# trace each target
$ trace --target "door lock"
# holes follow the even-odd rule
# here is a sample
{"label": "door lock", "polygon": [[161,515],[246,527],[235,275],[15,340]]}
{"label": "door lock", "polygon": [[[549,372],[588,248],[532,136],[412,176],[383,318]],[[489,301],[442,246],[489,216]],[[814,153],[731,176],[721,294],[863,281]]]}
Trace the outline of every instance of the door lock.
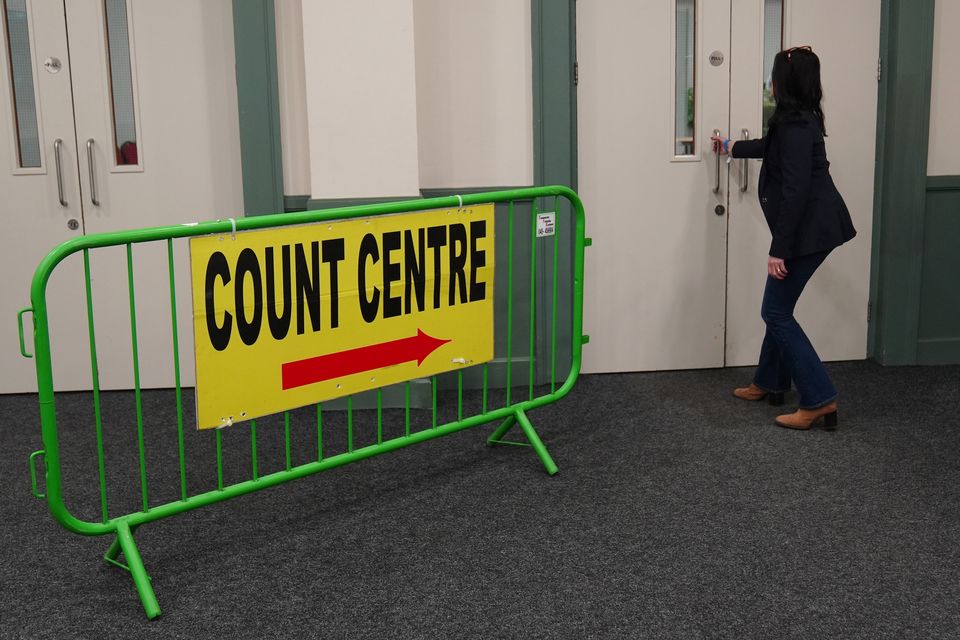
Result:
{"label": "door lock", "polygon": [[718,216],[723,216],[725,213],[725,209],[724,205],[720,204],[717,204],[714,210],[714,213]]}
{"label": "door lock", "polygon": [[72,218],[68,220],[67,225],[70,230],[75,231],[79,228],[79,223],[77,219]]}

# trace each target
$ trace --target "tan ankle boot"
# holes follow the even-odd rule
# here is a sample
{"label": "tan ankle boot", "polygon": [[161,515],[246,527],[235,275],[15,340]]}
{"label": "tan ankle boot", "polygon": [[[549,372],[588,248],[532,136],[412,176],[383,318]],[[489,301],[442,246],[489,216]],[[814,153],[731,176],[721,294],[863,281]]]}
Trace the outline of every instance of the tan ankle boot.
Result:
{"label": "tan ankle boot", "polygon": [[770,405],[775,406],[779,406],[783,404],[783,393],[769,393],[751,383],[748,387],[738,388],[733,391],[733,395],[740,399],[748,401],[759,401],[767,397]]}
{"label": "tan ankle boot", "polygon": [[832,402],[827,405],[814,409],[798,409],[798,411],[792,414],[781,415],[776,418],[776,424],[782,427],[803,430],[809,429],[817,419],[823,418],[823,426],[828,430],[834,430],[838,424],[837,411],[837,402]]}

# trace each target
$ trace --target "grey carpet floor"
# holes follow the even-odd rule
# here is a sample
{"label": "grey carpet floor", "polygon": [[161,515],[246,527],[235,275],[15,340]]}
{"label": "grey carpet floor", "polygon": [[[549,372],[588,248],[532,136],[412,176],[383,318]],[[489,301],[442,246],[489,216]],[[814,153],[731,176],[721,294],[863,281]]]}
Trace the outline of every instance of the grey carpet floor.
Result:
{"label": "grey carpet floor", "polygon": [[[727,394],[750,373],[739,369],[583,377],[571,396],[531,415],[561,471],[549,478],[529,448],[481,446],[490,429],[484,426],[142,527],[136,536],[164,615],[148,623],[127,573],[99,561],[110,540],[70,535],[52,520],[44,503],[30,497],[26,458],[41,445],[35,396],[0,396],[0,638],[845,638],[959,638],[960,619],[960,367],[888,368],[863,362],[828,365],[842,394],[840,431],[793,432],[771,426],[778,409],[736,401]],[[88,395],[60,396],[67,502],[82,517],[97,519],[100,510]],[[104,414],[114,430],[107,433],[107,483],[111,515],[137,508],[141,499],[132,394],[104,394]],[[148,478],[151,505],[177,498],[179,482],[171,392],[144,393]],[[187,487],[194,493],[216,485],[211,437],[187,430]],[[241,425],[224,432],[224,482],[231,483],[250,474],[249,428]],[[257,428],[262,474],[284,466],[283,423],[264,421]],[[291,424],[293,465],[317,454],[315,415],[295,414]],[[342,414],[323,415],[326,456],[344,448]],[[357,416],[357,447],[373,438],[369,413]],[[444,420],[457,406],[443,397]]]}

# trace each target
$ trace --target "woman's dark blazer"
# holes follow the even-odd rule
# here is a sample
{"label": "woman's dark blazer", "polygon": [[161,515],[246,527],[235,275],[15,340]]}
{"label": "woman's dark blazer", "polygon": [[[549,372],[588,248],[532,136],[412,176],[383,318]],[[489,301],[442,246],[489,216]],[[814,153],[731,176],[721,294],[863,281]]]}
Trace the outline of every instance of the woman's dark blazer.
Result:
{"label": "woman's dark blazer", "polygon": [[787,259],[830,250],[852,239],[856,234],[849,212],[830,175],[823,137],[818,119],[813,113],[791,113],[782,118],[780,122],[771,126],[766,136],[761,139],[738,141],[732,146],[732,157],[737,158],[763,158],[758,187],[761,207],[773,237],[769,253],[772,257]]}

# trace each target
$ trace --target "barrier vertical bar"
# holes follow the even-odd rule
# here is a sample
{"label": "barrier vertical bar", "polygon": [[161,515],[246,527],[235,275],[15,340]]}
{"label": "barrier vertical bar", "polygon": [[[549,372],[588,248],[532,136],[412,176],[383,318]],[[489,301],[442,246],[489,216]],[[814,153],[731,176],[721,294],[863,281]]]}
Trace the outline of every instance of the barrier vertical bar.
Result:
{"label": "barrier vertical bar", "polygon": [[322,408],[321,403],[318,403],[316,408],[317,424],[317,461],[323,461],[323,431]]}
{"label": "barrier vertical bar", "polygon": [[438,418],[437,387],[438,387],[436,374],[431,378],[432,394],[432,428],[437,428],[438,424]]}
{"label": "barrier vertical bar", "polygon": [[353,395],[347,397],[347,409],[348,431],[348,452],[353,452]]}
{"label": "barrier vertical bar", "polygon": [[83,249],[83,256],[87,314],[91,362],[92,380],[95,420],[95,428],[97,444],[98,468],[102,523],[108,521],[108,512],[106,488],[104,450],[99,381],[99,374],[92,301],[92,293],[89,260],[89,249]]}
{"label": "barrier vertical bar", "polygon": [[457,412],[458,420],[459,421],[463,419],[463,374],[462,369],[458,369],[458,408]]}
{"label": "barrier vertical bar", "polygon": [[506,375],[506,406],[511,406],[512,380],[512,346],[513,312],[513,273],[514,251],[514,202],[512,199],[509,204],[508,219],[508,250],[507,281],[507,353],[506,364],[507,368]]}
{"label": "barrier vertical bar", "polygon": [[552,296],[552,317],[551,340],[551,393],[556,393],[557,335],[558,297],[558,280],[559,272],[558,268],[559,238],[559,218],[560,220],[558,197],[554,195],[554,211],[555,221],[554,225],[553,248],[552,265],[553,269]]}
{"label": "barrier vertical bar", "polygon": [[377,388],[377,445],[382,444],[383,440],[382,438],[383,414],[382,389]]}
{"label": "barrier vertical bar", "polygon": [[489,370],[488,365],[486,362],[483,366],[483,384],[482,407],[482,413],[487,413],[488,407],[488,384]]}
{"label": "barrier vertical bar", "polygon": [[535,345],[536,305],[536,257],[537,235],[537,214],[538,210],[536,198],[534,197],[532,207],[531,238],[531,264],[530,287],[530,328],[529,337],[530,341],[529,350],[529,400],[533,400],[534,394],[535,364]]}
{"label": "barrier vertical bar", "polygon": [[222,491],[224,487],[223,482],[222,442],[222,434],[220,429],[217,429],[215,433],[216,453],[217,488]]}
{"label": "barrier vertical bar", "polygon": [[406,381],[405,386],[405,435],[409,436],[411,432],[411,383]]}
{"label": "barrier vertical bar", "polygon": [[172,239],[167,239],[169,279],[170,283],[170,295],[173,351],[176,401],[177,405],[177,428],[181,490],[181,499],[186,500],[187,496],[186,471],[183,425],[183,411],[179,353],[179,339],[175,284],[173,244]]}
{"label": "barrier vertical bar", "polygon": [[257,439],[256,420],[251,420],[251,449],[252,475],[254,480],[258,480],[259,476],[259,470],[257,448]]}
{"label": "barrier vertical bar", "polygon": [[284,412],[284,435],[285,457],[285,467],[288,472],[292,468],[291,461],[291,451],[290,428],[290,416],[289,412]]}
{"label": "barrier vertical bar", "polygon": [[140,382],[139,363],[134,285],[132,250],[132,244],[126,243],[128,285],[129,295],[132,345],[135,391],[135,397],[140,470],[141,489],[143,510],[148,511],[148,495],[146,469],[146,459],[143,426],[143,414]]}

